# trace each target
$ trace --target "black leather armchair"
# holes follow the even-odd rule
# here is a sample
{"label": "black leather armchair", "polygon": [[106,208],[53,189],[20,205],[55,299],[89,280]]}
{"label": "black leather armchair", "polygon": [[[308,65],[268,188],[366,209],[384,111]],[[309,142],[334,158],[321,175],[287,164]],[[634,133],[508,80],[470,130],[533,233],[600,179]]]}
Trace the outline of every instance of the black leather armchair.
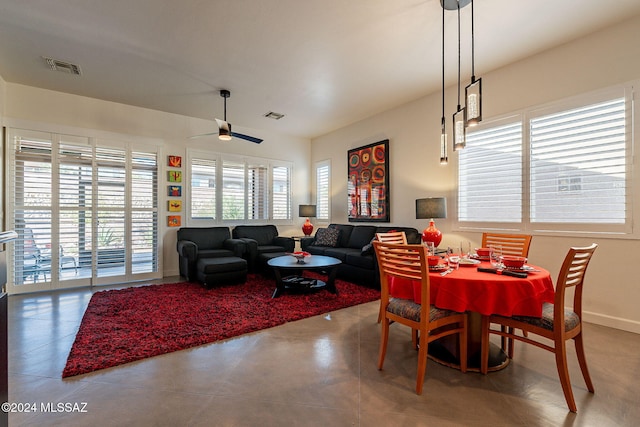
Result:
{"label": "black leather armchair", "polygon": [[255,271],[261,267],[260,262],[260,255],[269,254],[281,254],[295,251],[295,242],[293,238],[280,236],[279,237],[277,227],[273,225],[239,225],[234,228],[232,233],[233,238],[243,240],[246,244],[246,257],[250,271]]}
{"label": "black leather armchair", "polygon": [[177,249],[179,256],[179,267],[180,275],[191,281],[197,280],[197,264],[199,259],[208,258],[231,257],[237,257],[241,258],[245,256],[246,248],[246,244],[243,240],[237,239],[232,239],[230,231],[228,227],[182,227],[177,232]]}

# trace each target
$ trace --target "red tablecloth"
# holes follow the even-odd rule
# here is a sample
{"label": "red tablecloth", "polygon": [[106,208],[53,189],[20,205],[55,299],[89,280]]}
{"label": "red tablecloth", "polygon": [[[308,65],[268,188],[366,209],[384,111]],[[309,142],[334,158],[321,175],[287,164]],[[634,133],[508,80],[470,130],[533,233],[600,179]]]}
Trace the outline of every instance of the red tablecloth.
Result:
{"label": "red tablecloth", "polygon": [[[484,315],[495,314],[507,316],[519,315],[541,317],[542,302],[554,302],[554,288],[550,273],[546,270],[536,266],[530,266],[539,271],[528,272],[528,278],[519,278],[476,271],[478,266],[468,267],[462,267],[446,276],[441,276],[440,272],[430,272],[430,302],[440,308],[448,309],[460,312],[469,311],[477,312]],[[392,297],[411,299],[419,303],[421,295],[419,282],[395,279],[390,283],[390,293]],[[484,262],[479,265],[485,267],[490,267],[489,262]]]}

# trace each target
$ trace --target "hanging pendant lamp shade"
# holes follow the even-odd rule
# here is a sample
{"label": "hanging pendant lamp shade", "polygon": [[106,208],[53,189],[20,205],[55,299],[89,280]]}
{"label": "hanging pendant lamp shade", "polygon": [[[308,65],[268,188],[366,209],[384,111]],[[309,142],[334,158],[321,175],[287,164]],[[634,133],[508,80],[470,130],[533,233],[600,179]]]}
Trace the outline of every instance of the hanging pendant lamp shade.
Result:
{"label": "hanging pendant lamp shade", "polygon": [[457,109],[453,116],[453,149],[456,151],[464,148],[466,144],[466,108],[461,108],[460,101],[460,6],[458,2],[457,12],[458,16],[458,79],[457,83],[458,99]]}
{"label": "hanging pendant lamp shade", "polygon": [[472,70],[471,83],[465,88],[466,110],[466,126],[476,126],[482,119],[482,79],[476,79],[474,65],[475,52],[474,31],[474,15],[473,0],[471,0],[471,26],[472,48],[472,53],[471,57],[472,65]]}

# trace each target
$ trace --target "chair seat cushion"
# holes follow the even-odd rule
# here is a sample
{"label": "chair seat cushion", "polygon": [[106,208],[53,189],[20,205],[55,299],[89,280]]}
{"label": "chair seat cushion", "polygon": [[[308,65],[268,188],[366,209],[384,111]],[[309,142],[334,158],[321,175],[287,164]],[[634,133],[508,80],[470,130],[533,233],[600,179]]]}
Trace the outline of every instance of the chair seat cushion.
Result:
{"label": "chair seat cushion", "polygon": [[234,255],[233,251],[226,249],[207,249],[203,250],[200,250],[198,254],[198,258],[209,258],[230,257],[234,257]]}
{"label": "chair seat cushion", "polygon": [[227,272],[247,270],[247,261],[238,257],[218,257],[216,258],[209,258],[199,259],[197,265],[198,270],[205,274],[222,273]]}
{"label": "chair seat cushion", "polygon": [[258,253],[283,253],[287,251],[282,246],[270,245],[259,245],[258,248]]}
{"label": "chair seat cushion", "polygon": [[[391,298],[387,307],[387,311],[398,316],[418,322],[421,320],[421,305],[416,303],[411,300],[398,298]],[[431,304],[430,309],[430,321],[433,321],[459,313],[449,310],[441,309]]]}
{"label": "chair seat cushion", "polygon": [[[549,330],[553,330],[554,320],[554,304],[543,302],[542,318],[523,316],[513,316],[512,318],[518,321]],[[569,331],[580,325],[580,317],[574,312],[565,308],[564,316],[565,314],[565,331]]]}

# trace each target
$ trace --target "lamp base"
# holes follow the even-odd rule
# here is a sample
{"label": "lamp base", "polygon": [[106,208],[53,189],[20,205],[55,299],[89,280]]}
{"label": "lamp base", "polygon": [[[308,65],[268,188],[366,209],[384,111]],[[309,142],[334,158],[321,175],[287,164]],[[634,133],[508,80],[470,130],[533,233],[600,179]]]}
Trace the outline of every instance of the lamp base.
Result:
{"label": "lamp base", "polygon": [[302,232],[303,232],[305,236],[310,236],[313,231],[313,224],[311,224],[309,218],[307,218],[305,223],[303,224],[302,228]]}
{"label": "lamp base", "polygon": [[436,228],[433,220],[430,220],[429,226],[423,230],[422,237],[422,242],[433,242],[434,246],[437,248],[441,242],[443,237],[441,231]]}

